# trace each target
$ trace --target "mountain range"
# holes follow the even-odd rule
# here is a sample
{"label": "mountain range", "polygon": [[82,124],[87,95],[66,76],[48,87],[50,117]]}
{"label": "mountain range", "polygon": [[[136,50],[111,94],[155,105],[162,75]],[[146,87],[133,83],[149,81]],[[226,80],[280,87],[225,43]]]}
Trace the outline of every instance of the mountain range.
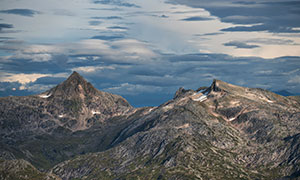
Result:
{"label": "mountain range", "polygon": [[65,180],[74,179],[168,179],[172,180],[195,179],[295,179],[300,178],[300,96],[289,96],[285,97],[263,89],[241,87],[218,80],[214,80],[210,87],[203,87],[196,90],[188,90],[181,88],[175,93],[174,98],[156,107],[134,108],[121,96],[99,91],[75,71],[69,78],[55,87],[43,93],[37,95],[18,97],[4,97],[0,99],[0,179],[61,179]]}

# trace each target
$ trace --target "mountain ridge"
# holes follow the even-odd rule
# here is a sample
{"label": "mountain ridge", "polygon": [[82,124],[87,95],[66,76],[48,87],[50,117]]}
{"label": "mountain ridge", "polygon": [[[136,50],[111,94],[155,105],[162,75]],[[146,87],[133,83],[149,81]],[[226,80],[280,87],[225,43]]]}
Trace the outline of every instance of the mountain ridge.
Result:
{"label": "mountain ridge", "polygon": [[[20,98],[14,97],[0,99],[0,113],[4,116],[0,117],[1,139],[0,159],[25,159],[39,169],[63,179],[91,179],[95,178],[110,179],[136,179],[140,178],[161,179],[259,179],[294,178],[299,177],[300,153],[300,144],[299,140],[300,128],[300,100],[296,97],[284,97],[263,89],[241,87],[215,79],[210,87],[203,87],[196,90],[186,90],[181,88],[175,93],[174,98],[156,107],[133,108],[124,98],[97,90],[75,71],[67,80],[46,92],[38,95]],[[14,115],[23,115],[21,119]],[[76,123],[69,127],[70,122]]]}

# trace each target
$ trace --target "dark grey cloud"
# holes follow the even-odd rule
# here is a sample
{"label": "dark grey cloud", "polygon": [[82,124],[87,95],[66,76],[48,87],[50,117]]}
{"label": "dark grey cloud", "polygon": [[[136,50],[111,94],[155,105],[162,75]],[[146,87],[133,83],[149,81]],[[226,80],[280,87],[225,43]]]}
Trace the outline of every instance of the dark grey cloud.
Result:
{"label": "dark grey cloud", "polygon": [[295,30],[290,27],[285,27],[267,24],[263,24],[263,25],[243,26],[238,26],[226,28],[225,29],[221,29],[221,31],[228,32],[245,32],[262,31],[267,31],[276,33],[300,33],[300,30]]}
{"label": "dark grey cloud", "polygon": [[37,14],[41,14],[39,13],[41,12],[29,9],[9,9],[7,10],[1,10],[0,13],[12,14],[24,16],[28,17],[32,17]]}
{"label": "dark grey cloud", "polygon": [[168,18],[169,16],[162,14],[164,15],[162,15],[158,17],[164,18]]}
{"label": "dark grey cloud", "polygon": [[91,19],[96,19],[109,20],[119,20],[124,19],[122,17],[118,16],[108,16],[106,17],[91,17]]}
{"label": "dark grey cloud", "polygon": [[215,33],[211,33],[197,34],[193,35],[196,36],[200,36],[198,37],[207,36],[212,36],[224,34],[223,32],[213,32]]}
{"label": "dark grey cloud", "polygon": [[8,40],[15,39],[13,37],[0,37],[1,40]]}
{"label": "dark grey cloud", "polygon": [[128,27],[120,26],[111,26],[107,28],[110,29],[115,29],[126,30],[130,29]]}
{"label": "dark grey cloud", "polygon": [[93,2],[96,4],[112,5],[118,6],[129,7],[139,8],[141,7],[137,5],[132,3],[125,2],[121,0],[94,0]]}
{"label": "dark grey cloud", "polygon": [[192,17],[187,17],[189,18],[180,19],[183,21],[206,21],[213,20],[213,18],[209,17],[194,16]]}
{"label": "dark grey cloud", "polygon": [[251,45],[244,42],[236,41],[231,41],[223,44],[225,46],[232,46],[236,48],[251,49],[261,47],[257,45]]}
{"label": "dark grey cloud", "polygon": [[100,21],[89,21],[89,25],[94,26],[100,25],[102,22]]}
{"label": "dark grey cloud", "polygon": [[232,3],[236,4],[247,5],[253,5],[257,3],[253,1],[252,2],[246,1],[245,1],[239,1],[235,2]]}
{"label": "dark grey cloud", "polygon": [[116,8],[88,8],[89,10],[102,11],[124,11],[122,10],[124,9],[120,8],[114,7]]}
{"label": "dark grey cloud", "polygon": [[[10,30],[11,29],[15,27],[11,24],[4,23],[0,23],[0,33],[11,33],[18,32],[14,30]],[[7,30],[8,28],[9,30]]]}
{"label": "dark grey cloud", "polygon": [[252,43],[257,43],[269,45],[300,45],[296,43],[292,40],[283,39],[271,38],[253,38],[255,39],[251,39],[247,40],[247,42]]}
{"label": "dark grey cloud", "polygon": [[236,24],[244,24],[242,25],[255,24],[264,23],[264,22],[269,20],[269,18],[268,17],[260,16],[240,16],[237,15],[233,16],[227,16],[222,18],[222,21],[225,22]]}
{"label": "dark grey cloud", "polygon": [[123,39],[124,37],[124,35],[97,35],[99,36],[94,36],[90,39],[95,39],[106,40],[111,41],[109,40]]}
{"label": "dark grey cloud", "polygon": [[5,28],[13,28],[13,25],[12,24],[0,23],[0,31]]}
{"label": "dark grey cloud", "polygon": [[29,73],[27,74],[36,73],[50,73],[50,74],[66,72],[66,69],[74,67],[73,66],[73,65],[67,63],[68,59],[68,57],[64,55],[53,55],[51,60],[44,62],[33,62],[29,55],[27,58],[14,58],[16,57],[9,58],[9,61],[6,61],[0,62],[0,70],[3,71],[10,73]]}
{"label": "dark grey cloud", "polygon": [[34,84],[49,85],[56,85],[64,81],[66,79],[63,77],[55,77],[45,76],[47,77],[42,77],[37,79],[34,83]]}
{"label": "dark grey cloud", "polygon": [[235,24],[248,25],[253,25],[249,27],[241,26],[227,28],[222,31],[266,31],[277,33],[299,33],[299,30],[293,28],[300,27],[300,5],[299,0],[292,1],[288,1],[280,0],[273,2],[262,0],[264,1],[256,0],[251,2],[247,1],[238,1],[234,0],[224,1],[218,0],[214,1],[204,0],[169,0],[168,3],[178,4],[182,4],[197,8],[203,8],[210,12],[212,16],[217,16],[221,21]]}

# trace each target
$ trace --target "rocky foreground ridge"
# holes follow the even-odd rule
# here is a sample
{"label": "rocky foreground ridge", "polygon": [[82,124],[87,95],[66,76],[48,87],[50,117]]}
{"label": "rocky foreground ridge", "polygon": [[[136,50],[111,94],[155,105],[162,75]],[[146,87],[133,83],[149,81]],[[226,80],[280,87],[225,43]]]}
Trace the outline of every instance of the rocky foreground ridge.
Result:
{"label": "rocky foreground ridge", "polygon": [[[41,179],[185,179],[296,179],[300,177],[300,97],[284,97],[263,89],[243,88],[216,79],[209,88],[200,88],[196,91],[180,88],[175,94],[173,99],[157,107],[132,108],[126,100],[119,96],[97,90],[75,71],[67,80],[47,92],[38,95],[23,97],[12,97],[0,98],[0,135],[0,179],[30,179],[33,175]],[[11,164],[18,164],[18,168],[14,168]],[[24,173],[24,169],[31,170]]]}

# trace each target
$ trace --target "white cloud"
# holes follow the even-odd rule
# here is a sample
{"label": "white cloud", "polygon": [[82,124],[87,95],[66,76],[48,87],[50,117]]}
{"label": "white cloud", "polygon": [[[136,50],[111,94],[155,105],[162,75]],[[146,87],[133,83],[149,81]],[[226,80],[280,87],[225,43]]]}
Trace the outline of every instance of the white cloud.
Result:
{"label": "white cloud", "polygon": [[20,74],[7,73],[1,72],[0,78],[0,82],[19,82],[23,86],[29,83],[35,82],[38,78],[49,76],[52,77],[66,77],[69,75],[66,73],[50,74],[46,74],[34,73],[30,74],[18,73]]}
{"label": "white cloud", "polygon": [[85,66],[81,67],[73,68],[72,71],[76,71],[86,73],[92,73],[103,70],[107,69],[110,70],[115,70],[115,67],[111,66]]}
{"label": "white cloud", "polygon": [[[17,59],[24,59],[35,62],[43,62],[52,60],[53,55],[62,54],[69,56],[90,56],[95,60],[100,56],[105,58],[107,61],[120,62],[133,62],[140,63],[144,60],[151,60],[149,59],[159,56],[149,48],[150,44],[133,39],[126,39],[115,41],[110,41],[95,39],[88,39],[70,43],[60,43],[52,45],[25,45],[20,48],[16,50],[14,54],[6,58]],[[85,60],[85,57],[81,58],[78,58],[78,60]]]}
{"label": "white cloud", "polygon": [[288,83],[293,84],[300,84],[300,76],[298,75],[297,75],[293,77],[288,80]]}
{"label": "white cloud", "polygon": [[22,73],[18,74],[6,73],[2,73],[0,77],[1,82],[18,82],[24,85],[25,84],[32,82],[34,82],[39,78],[47,76],[52,76],[49,74],[40,74],[36,73],[30,74],[26,74]]}
{"label": "white cloud", "polygon": [[143,93],[150,93],[159,92],[163,90],[163,88],[161,87],[148,85],[134,84],[126,83],[124,83],[119,86],[114,87],[110,88],[104,89],[104,91],[113,93],[117,94],[128,95],[135,95]]}

